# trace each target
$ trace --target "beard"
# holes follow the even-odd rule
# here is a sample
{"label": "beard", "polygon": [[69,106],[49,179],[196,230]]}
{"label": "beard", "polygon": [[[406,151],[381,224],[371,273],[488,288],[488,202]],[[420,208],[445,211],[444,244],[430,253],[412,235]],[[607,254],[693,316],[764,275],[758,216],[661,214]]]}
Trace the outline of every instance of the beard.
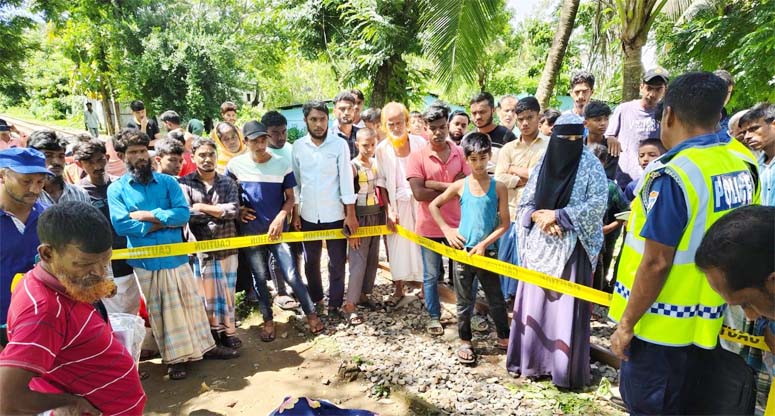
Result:
{"label": "beard", "polygon": [[153,171],[149,160],[145,165],[139,167],[134,164],[126,163],[127,170],[134,180],[140,183],[145,184],[149,183],[153,176]]}
{"label": "beard", "polygon": [[408,140],[408,131],[404,131],[404,133],[400,136],[395,136],[392,132],[388,130],[387,134],[386,134],[388,139],[394,148],[397,149],[403,146]]}
{"label": "beard", "polygon": [[[86,283],[87,278],[81,278],[60,274],[56,274],[59,280],[64,287],[68,296],[77,301],[91,304],[103,298],[115,296],[117,290],[117,286],[112,279],[105,278],[101,278],[95,283],[90,284]],[[94,280],[91,277],[89,279]]]}
{"label": "beard", "polygon": [[328,133],[328,131],[327,129],[320,135],[319,136],[315,134],[313,130],[308,128],[308,132],[311,138],[318,140],[323,140],[327,137]]}

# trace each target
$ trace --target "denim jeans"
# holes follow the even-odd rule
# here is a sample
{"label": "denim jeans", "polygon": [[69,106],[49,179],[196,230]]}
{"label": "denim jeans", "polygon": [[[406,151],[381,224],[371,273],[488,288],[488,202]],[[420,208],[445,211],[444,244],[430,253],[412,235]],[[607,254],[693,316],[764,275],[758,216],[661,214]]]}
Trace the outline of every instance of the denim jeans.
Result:
{"label": "denim jeans", "polygon": [[[270,255],[269,264],[269,268],[272,280],[275,286],[278,296],[284,296],[293,295],[293,293],[289,294],[283,276],[283,268],[273,255]],[[297,271],[301,271],[302,265],[303,248],[301,242],[286,243],[289,246],[292,257],[294,260]]]}
{"label": "denim jeans", "polygon": [[[429,314],[431,319],[440,319],[441,315],[441,308],[439,296],[438,285],[439,279],[443,277],[444,270],[443,267],[443,259],[441,255],[422,246],[421,251],[423,267],[423,282],[425,301],[425,307]],[[429,238],[429,239],[446,245],[447,243],[445,238]]]}
{"label": "denim jeans", "polygon": [[[347,240],[343,239],[326,241],[329,260],[328,264],[329,280],[329,309],[337,309],[343,305],[345,287],[345,268],[347,260]],[[311,299],[315,303],[321,302],[324,298],[322,283],[320,262],[322,251],[322,241],[308,241],[303,243],[305,264],[305,271]],[[312,223],[302,219],[302,231],[316,231],[343,228],[344,220],[328,223]]]}
{"label": "denim jeans", "polygon": [[[457,263],[457,270],[454,276],[457,310],[458,332],[461,340],[468,341],[472,340],[471,324],[476,298],[476,280],[480,281],[489,305],[489,314],[495,325],[498,338],[504,339],[509,337],[509,329],[505,304],[501,289],[499,276],[492,272],[461,263]],[[497,258],[497,252],[493,250],[487,250],[486,255],[491,258]]]}
{"label": "denim jeans", "polygon": [[255,288],[260,300],[259,306],[264,320],[269,320],[273,319],[271,297],[266,283],[270,279],[269,262],[269,254],[271,253],[277,261],[283,271],[285,281],[289,284],[296,295],[304,313],[308,315],[315,312],[313,303],[297,269],[289,248],[287,244],[281,243],[251,247],[243,249],[252,270],[255,281]]}

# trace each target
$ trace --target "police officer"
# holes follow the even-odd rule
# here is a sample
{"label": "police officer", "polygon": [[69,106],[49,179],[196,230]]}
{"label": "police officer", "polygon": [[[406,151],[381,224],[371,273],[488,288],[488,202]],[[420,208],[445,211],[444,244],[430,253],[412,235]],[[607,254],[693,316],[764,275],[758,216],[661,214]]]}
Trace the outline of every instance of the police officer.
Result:
{"label": "police officer", "polygon": [[632,206],[632,210],[609,315],[618,325],[611,339],[611,349],[622,361],[620,390],[630,412],[634,414],[682,414],[688,412],[689,393],[685,387],[700,373],[704,351],[715,349],[725,307],[724,301],[709,285],[704,275],[694,264],[695,254],[707,229],[723,215],[736,208],[757,202],[758,196],[755,169],[732,152],[716,131],[726,93],[723,80],[711,73],[698,72],[683,74],[670,83],[665,97],[660,139],[669,151],[648,167]]}

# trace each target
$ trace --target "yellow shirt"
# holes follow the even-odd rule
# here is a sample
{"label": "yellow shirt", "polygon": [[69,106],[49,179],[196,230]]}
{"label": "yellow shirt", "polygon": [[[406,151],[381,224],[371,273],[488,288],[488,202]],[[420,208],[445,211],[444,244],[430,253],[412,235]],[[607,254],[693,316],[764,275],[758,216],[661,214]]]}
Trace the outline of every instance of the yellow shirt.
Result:
{"label": "yellow shirt", "polygon": [[504,145],[499,152],[495,172],[495,178],[506,185],[508,190],[508,199],[510,218],[513,222],[516,214],[516,209],[519,203],[526,180],[519,186],[519,176],[508,173],[510,167],[531,169],[536,165],[543,155],[547,147],[549,139],[539,133],[537,138],[529,144],[524,141],[521,137]]}

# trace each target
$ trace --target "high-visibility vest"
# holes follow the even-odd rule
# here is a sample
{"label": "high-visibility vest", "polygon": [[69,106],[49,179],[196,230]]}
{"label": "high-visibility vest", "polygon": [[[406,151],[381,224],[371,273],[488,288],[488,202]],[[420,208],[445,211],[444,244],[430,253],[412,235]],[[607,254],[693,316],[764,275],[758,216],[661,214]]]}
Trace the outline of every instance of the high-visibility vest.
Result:
{"label": "high-visibility vest", "polygon": [[627,235],[618,269],[618,276],[608,316],[616,321],[620,320],[632,290],[637,270],[643,257],[645,240],[640,234],[645,223],[647,211],[658,197],[658,192],[651,190],[653,180],[661,175],[670,175],[682,189],[687,204],[688,224],[676,249],[674,260],[663,288],[654,303],[634,327],[634,335],[645,341],[666,346],[686,346],[691,344],[708,349],[715,348],[722,323],[722,317],[726,306],[722,298],[710,287],[705,276],[694,264],[695,254],[707,229],[720,218],[733,209],[759,202],[756,180],[744,158],[731,152],[728,143],[717,143],[711,145],[691,147],[680,151],[664,164],[658,160],[650,165],[644,177],[643,183],[632,203]]}

